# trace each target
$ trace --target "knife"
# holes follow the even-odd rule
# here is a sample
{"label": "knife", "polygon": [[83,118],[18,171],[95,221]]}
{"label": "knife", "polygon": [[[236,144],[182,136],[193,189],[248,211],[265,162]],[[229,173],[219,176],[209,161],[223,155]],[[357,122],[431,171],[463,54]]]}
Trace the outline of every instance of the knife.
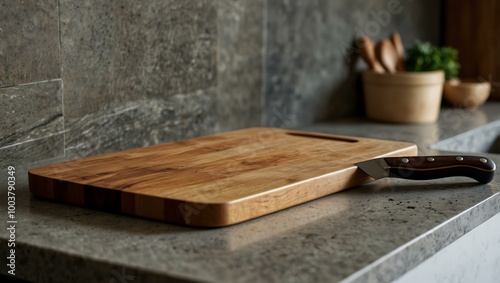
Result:
{"label": "knife", "polygon": [[489,183],[494,177],[496,168],[496,164],[489,158],[478,156],[410,156],[406,157],[393,157],[379,158],[356,163],[359,168],[373,178],[378,179],[386,177],[392,177],[415,180],[425,180],[459,176],[469,177],[483,184]]}

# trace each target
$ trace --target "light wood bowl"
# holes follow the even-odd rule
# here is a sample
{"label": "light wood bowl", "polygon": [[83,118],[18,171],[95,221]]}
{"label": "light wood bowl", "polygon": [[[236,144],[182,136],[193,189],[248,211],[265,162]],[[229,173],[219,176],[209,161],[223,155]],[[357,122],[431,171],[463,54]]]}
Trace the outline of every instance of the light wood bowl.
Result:
{"label": "light wood bowl", "polygon": [[444,97],[448,102],[454,106],[458,107],[467,108],[472,108],[477,107],[483,104],[488,98],[490,94],[491,89],[491,85],[489,82],[467,81],[454,80],[450,80],[445,83],[444,88]]}
{"label": "light wood bowl", "polygon": [[444,78],[444,71],[420,72],[400,72],[391,74],[385,73],[378,73],[368,70],[363,72],[364,93],[366,110],[367,116],[371,119],[385,122],[400,123],[434,123],[438,118],[441,104]]}

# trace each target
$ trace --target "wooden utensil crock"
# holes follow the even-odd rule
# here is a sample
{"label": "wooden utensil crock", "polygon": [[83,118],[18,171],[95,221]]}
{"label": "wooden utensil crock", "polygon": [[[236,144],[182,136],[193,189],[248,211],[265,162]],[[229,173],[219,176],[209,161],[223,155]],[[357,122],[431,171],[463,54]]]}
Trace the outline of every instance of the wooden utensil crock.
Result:
{"label": "wooden utensil crock", "polygon": [[400,123],[432,123],[436,121],[439,115],[444,81],[444,73],[442,70],[429,72],[400,72],[392,74],[382,73],[376,73],[372,71],[366,70],[363,74],[365,104],[367,116],[371,119],[385,122]]}

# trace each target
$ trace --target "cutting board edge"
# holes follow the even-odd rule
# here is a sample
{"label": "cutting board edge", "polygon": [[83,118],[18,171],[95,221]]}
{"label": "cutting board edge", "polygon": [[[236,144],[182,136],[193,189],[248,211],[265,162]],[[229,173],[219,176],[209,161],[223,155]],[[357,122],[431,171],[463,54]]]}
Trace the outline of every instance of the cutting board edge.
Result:
{"label": "cutting board edge", "polygon": [[[223,203],[193,203],[182,201],[176,202],[172,207],[184,207],[184,222],[176,218],[164,219],[165,221],[200,227],[221,227],[230,226],[289,208],[301,204],[356,186],[372,181],[374,180],[354,165],[342,170],[326,174],[271,190],[262,193]],[[418,154],[418,149],[416,145],[411,143],[406,143],[407,147],[396,150],[390,153],[378,157],[406,156],[413,156]],[[290,194],[299,193],[308,187],[315,189],[316,194],[305,193],[302,198],[293,197],[289,197],[290,202],[284,205],[282,203],[283,197],[283,193]],[[255,207],[254,203],[273,203],[272,199],[279,199],[281,204],[275,206]],[[343,177],[339,179],[338,176],[346,176],[345,171],[351,171],[348,177]],[[317,188],[324,188],[321,191]]]}
{"label": "cutting board edge", "polygon": [[[229,220],[227,225],[231,225],[239,223],[262,216],[298,205],[348,189],[374,180],[356,166],[354,165],[343,170],[330,173],[315,177],[310,179],[271,190],[258,194],[229,202],[228,205],[235,207],[247,207],[241,203],[247,202],[251,203],[260,198],[267,198],[284,190],[300,190],[303,186],[319,186],[325,188],[323,192],[311,197],[303,198],[297,201],[284,206],[280,206],[279,208],[271,209],[264,213],[257,213],[253,216],[248,216],[237,219],[233,219]],[[384,154],[373,158],[385,157],[408,156],[414,156],[418,155],[418,146],[412,143],[402,142],[408,145],[407,147],[396,150],[387,154]],[[332,190],[325,189],[335,183],[337,175],[343,175],[340,173],[345,173],[347,171],[351,171],[350,180]],[[230,211],[227,215],[236,215],[241,214],[236,211]],[[252,209],[252,211],[262,211],[262,209]],[[237,206],[234,204],[240,204]],[[347,177],[342,179],[347,179]]]}
{"label": "cutting board edge", "polygon": [[[370,181],[370,179],[362,179],[362,181],[352,182],[347,181],[345,185],[340,185],[332,189],[332,179],[341,172],[330,173],[315,177],[310,180],[302,181],[297,184],[291,184],[252,196],[221,203],[221,202],[204,203],[162,198],[153,196],[134,194],[118,189],[90,186],[38,175],[29,170],[29,189],[32,194],[40,197],[100,210],[120,213],[192,226],[211,227],[220,227],[232,225],[275,212],[337,192]],[[322,186],[326,188],[320,193],[304,197],[286,204],[280,204],[273,206],[251,208],[254,212],[249,214],[240,208],[246,207],[245,202],[254,202],[259,199],[263,199],[260,203],[269,202],[265,198],[278,198],[283,191],[299,191],[308,186],[313,187]],[[392,142],[402,147],[376,157],[383,157],[405,155],[418,155],[418,147],[410,142]],[[139,212],[135,209],[136,197],[142,198],[145,205],[152,203],[162,203],[163,211],[156,210],[151,212]],[[85,194],[85,190],[105,192],[105,200],[91,205],[86,204],[86,199],[93,199]],[[354,165],[343,170],[352,171],[352,174],[360,174],[361,170],[357,170]],[[44,184],[35,187],[35,183]],[[73,190],[68,190],[69,185]]]}

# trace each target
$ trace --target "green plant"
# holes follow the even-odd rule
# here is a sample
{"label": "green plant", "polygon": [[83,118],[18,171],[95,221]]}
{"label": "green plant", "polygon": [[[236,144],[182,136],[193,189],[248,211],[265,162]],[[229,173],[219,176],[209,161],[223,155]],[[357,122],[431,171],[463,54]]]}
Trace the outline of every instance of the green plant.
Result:
{"label": "green plant", "polygon": [[458,52],[456,49],[449,47],[437,47],[428,42],[422,42],[417,40],[412,47],[407,50],[407,54],[406,67],[407,71],[422,72],[426,71],[443,70],[445,73],[445,77],[447,80],[452,79],[457,77],[460,66],[457,60],[458,56]]}

